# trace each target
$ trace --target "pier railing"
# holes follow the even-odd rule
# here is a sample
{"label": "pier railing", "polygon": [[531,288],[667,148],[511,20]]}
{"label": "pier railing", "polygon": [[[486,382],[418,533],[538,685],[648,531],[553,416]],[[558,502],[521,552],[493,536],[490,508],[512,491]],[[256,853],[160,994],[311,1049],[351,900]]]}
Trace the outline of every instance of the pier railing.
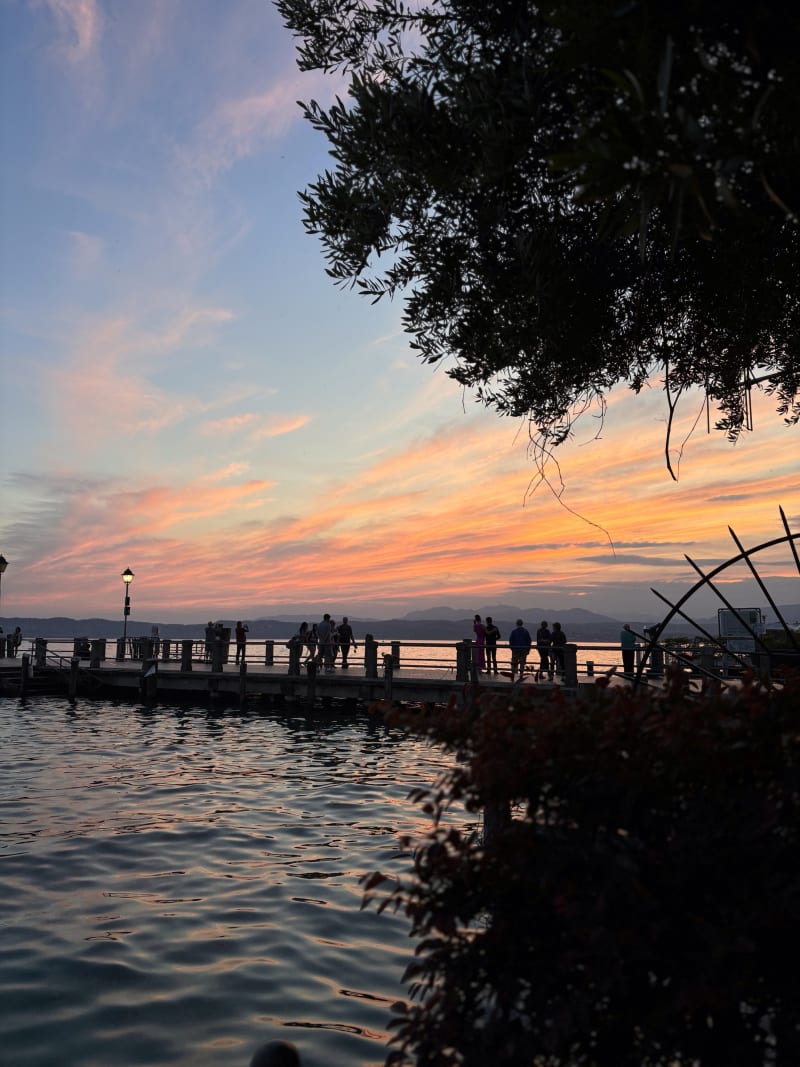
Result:
{"label": "pier railing", "polygon": [[[156,660],[189,670],[205,666],[211,669],[236,669],[236,647],[234,641],[217,641],[210,647],[201,638],[97,638],[79,637],[75,638],[25,639],[17,653],[28,652],[33,666],[58,665],[65,670],[73,658],[97,667],[106,661],[143,663],[149,660]],[[372,677],[389,667],[395,672],[431,674],[467,682],[477,674],[476,644],[471,640],[419,641],[375,638],[368,635],[357,640],[357,649],[349,652],[349,667]],[[267,669],[293,674],[305,673],[310,655],[308,648],[295,645],[290,638],[252,638],[247,643],[243,657],[247,667],[254,670]],[[622,670],[619,649],[606,643],[569,643],[565,648],[563,674],[579,676],[589,680],[596,676]],[[500,674],[509,672],[511,652],[506,643],[496,647]],[[540,669],[540,657],[535,645],[528,655],[526,671],[532,674]],[[686,661],[686,649],[681,649],[682,655],[673,657],[668,652],[655,664],[659,672],[672,661]],[[334,665],[341,669],[341,655],[337,655]],[[637,668],[642,651],[640,647],[637,651]]]}

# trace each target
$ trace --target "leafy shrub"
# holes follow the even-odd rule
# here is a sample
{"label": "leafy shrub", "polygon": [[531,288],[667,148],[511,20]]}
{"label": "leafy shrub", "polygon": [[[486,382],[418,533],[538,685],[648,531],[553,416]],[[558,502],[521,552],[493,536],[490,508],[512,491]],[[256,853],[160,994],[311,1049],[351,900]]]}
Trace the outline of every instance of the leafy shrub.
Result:
{"label": "leafy shrub", "polygon": [[[800,866],[798,859],[800,824],[800,688],[796,679],[777,692],[748,677],[737,691],[692,695],[677,674],[662,692],[598,686],[571,702],[562,691],[482,694],[463,707],[425,713],[393,710],[390,721],[427,734],[459,758],[452,771],[417,799],[434,818],[434,829],[415,853],[412,878],[391,884],[378,873],[366,880],[366,901],[407,913],[419,945],[408,972],[411,1002],[394,1005],[395,1045],[386,1064],[451,1065],[587,1065],[609,1067],[701,1064],[705,1067],[800,1064]],[[446,813],[455,800],[494,816],[492,832],[472,836],[449,824]]]}

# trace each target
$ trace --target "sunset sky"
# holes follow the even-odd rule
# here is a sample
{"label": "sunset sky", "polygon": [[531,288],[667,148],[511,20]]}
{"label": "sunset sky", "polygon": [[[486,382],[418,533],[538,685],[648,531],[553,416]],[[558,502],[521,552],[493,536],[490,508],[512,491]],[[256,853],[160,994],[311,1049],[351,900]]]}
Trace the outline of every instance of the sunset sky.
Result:
{"label": "sunset sky", "polygon": [[[696,579],[683,553],[709,569],[736,553],[727,525],[750,547],[783,534],[778,507],[799,528],[798,429],[785,429],[767,401],[756,405],[756,431],[732,447],[720,434],[706,435],[704,415],[685,445],[676,484],[664,468],[664,399],[657,385],[638,399],[623,391],[612,397],[604,426],[588,414],[561,455],[562,498],[536,482],[525,424],[497,417],[438,370],[419,364],[400,329],[401,305],[370,303],[330,284],[317,241],[304,233],[297,193],[327,165],[326,143],[302,121],[297,99],[329,101],[342,84],[296,71],[293,42],[268,0],[1,0],[2,65],[0,551],[10,563],[2,581],[0,616],[121,616],[123,569],[133,569],[132,618],[167,622],[260,616],[306,610],[384,617],[441,604],[476,610],[497,603],[546,608],[582,607],[611,616],[656,620],[666,613],[649,588],[676,600]],[[800,603],[800,582],[788,549],[759,558],[759,569],[780,603]],[[699,397],[687,401],[676,442],[682,441],[703,409]],[[731,594],[741,607],[762,604],[747,582]]]}

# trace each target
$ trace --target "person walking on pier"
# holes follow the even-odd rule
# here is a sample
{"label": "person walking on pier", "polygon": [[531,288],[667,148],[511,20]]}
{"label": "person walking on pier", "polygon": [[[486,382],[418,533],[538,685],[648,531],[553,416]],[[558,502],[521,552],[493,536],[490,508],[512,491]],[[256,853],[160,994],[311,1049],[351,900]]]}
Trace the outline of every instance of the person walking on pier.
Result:
{"label": "person walking on pier", "polygon": [[517,670],[519,673],[520,682],[524,674],[526,661],[532,644],[530,632],[525,627],[522,619],[517,619],[515,628],[509,636],[509,644],[511,651],[511,680],[513,684]]}
{"label": "person walking on pier", "polygon": [[343,616],[342,623],[338,627],[338,642],[341,655],[341,665],[342,669],[348,669],[349,666],[348,661],[349,651],[352,646],[354,652],[357,648],[352,629],[347,616]]}
{"label": "person walking on pier", "polygon": [[317,634],[319,643],[317,659],[320,664],[324,665],[325,673],[333,673],[335,669],[333,665],[333,625],[331,621],[331,617],[329,613],[325,613],[322,620],[317,626]]}
{"label": "person walking on pier", "polygon": [[246,660],[246,652],[247,634],[250,628],[240,620],[236,624],[235,628],[236,650],[236,654],[235,661],[237,665],[242,661]]}
{"label": "person walking on pier", "polygon": [[479,673],[485,671],[485,628],[482,622],[480,614],[475,614],[473,624],[473,630],[475,634],[475,664]]}
{"label": "person walking on pier", "polygon": [[213,621],[209,620],[205,629],[205,658],[206,662],[210,662],[212,658],[212,654],[214,645],[215,633]]}
{"label": "person walking on pier", "polygon": [[629,624],[625,623],[620,635],[620,641],[623,663],[623,673],[628,676],[633,676],[635,671],[635,659],[636,637]]}
{"label": "person walking on pier", "polygon": [[552,678],[551,667],[551,650],[552,634],[548,627],[547,621],[542,621],[540,626],[536,634],[536,642],[540,660],[540,664],[539,669],[536,673],[535,680],[544,680],[545,676]]}
{"label": "person walking on pier", "polygon": [[487,673],[498,674],[497,661],[497,642],[501,637],[500,630],[493,622],[492,617],[487,617],[485,627],[486,658],[487,664]]}
{"label": "person walking on pier", "polygon": [[567,642],[567,637],[559,622],[554,622],[551,637],[551,670],[550,677],[552,680],[554,670],[563,677],[565,670],[565,651],[564,647]]}

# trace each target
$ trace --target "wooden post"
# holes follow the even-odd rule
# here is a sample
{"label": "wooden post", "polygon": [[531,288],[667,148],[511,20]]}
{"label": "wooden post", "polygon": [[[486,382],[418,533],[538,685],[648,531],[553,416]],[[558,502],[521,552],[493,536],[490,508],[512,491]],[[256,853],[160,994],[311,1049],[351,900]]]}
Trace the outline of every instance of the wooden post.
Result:
{"label": "wooden post", "polygon": [[300,674],[300,661],[302,646],[300,640],[292,640],[289,645],[289,666],[288,671],[289,675],[296,676]]}
{"label": "wooden post", "polygon": [[246,703],[247,697],[247,664],[243,655],[240,662],[239,677],[239,703],[241,707]]}
{"label": "wooden post", "polygon": [[364,653],[365,677],[369,679],[378,679],[377,656],[377,643],[374,639],[372,634],[366,634],[364,641]]}
{"label": "wooden post", "polygon": [[467,682],[469,669],[468,648],[469,642],[460,641],[456,646],[456,682]]}
{"label": "wooden post", "polygon": [[76,699],[78,684],[78,677],[80,661],[77,657],[73,657],[70,662],[70,672],[68,684],[68,699],[72,702]]}
{"label": "wooden post", "polygon": [[212,657],[211,668],[213,672],[221,672],[223,668],[223,643],[221,637],[216,636],[213,642],[212,649]]}
{"label": "wooden post", "polygon": [[26,698],[29,674],[29,655],[25,652],[22,656],[20,681],[19,698],[24,701]]}
{"label": "wooden post", "polygon": [[316,695],[316,689],[317,667],[316,663],[312,660],[307,665],[307,675],[308,679],[307,698],[306,698],[308,706],[313,706]]}
{"label": "wooden post", "polygon": [[477,647],[471,639],[464,639],[464,642],[467,647],[467,656],[469,667],[469,674],[470,682],[476,686],[479,682],[477,663]]}
{"label": "wooden post", "polygon": [[90,649],[90,668],[99,668],[101,660],[105,658],[105,641],[101,639],[92,639]]}
{"label": "wooden post", "polygon": [[266,667],[270,667],[274,666],[274,640],[265,640],[265,655],[264,664]]}
{"label": "wooden post", "polygon": [[142,699],[148,702],[154,702],[157,698],[158,670],[158,661],[152,657],[143,661],[140,677],[140,691]]}
{"label": "wooden post", "polygon": [[170,657],[171,649],[171,644],[169,639],[164,638],[161,642],[161,657],[163,661],[169,661]]}
{"label": "wooden post", "polygon": [[568,643],[564,645],[564,684],[566,688],[576,689],[578,684],[577,669],[577,656],[578,646],[574,643]]}
{"label": "wooden post", "polygon": [[392,697],[394,660],[394,654],[385,654],[383,658],[384,668],[384,700],[391,703]]}
{"label": "wooden post", "polygon": [[35,639],[34,660],[34,667],[46,667],[47,647],[47,640],[38,637]]}
{"label": "wooden post", "polygon": [[393,665],[396,669],[400,667],[400,653],[401,645],[399,641],[393,641],[391,644],[391,653]]}

